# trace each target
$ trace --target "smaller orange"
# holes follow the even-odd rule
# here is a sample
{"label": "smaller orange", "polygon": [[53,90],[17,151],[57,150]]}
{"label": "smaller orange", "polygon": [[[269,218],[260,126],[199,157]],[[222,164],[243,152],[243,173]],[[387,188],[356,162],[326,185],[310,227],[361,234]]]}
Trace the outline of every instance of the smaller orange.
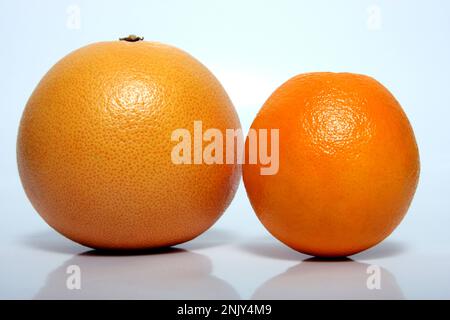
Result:
{"label": "smaller orange", "polygon": [[419,174],[419,153],[412,128],[400,105],[391,93],[377,81],[367,76],[348,73],[311,73],[296,76],[277,89],[263,106],[252,125],[252,129],[279,129],[279,172],[272,175],[261,175],[262,164],[244,164],[243,169],[243,178],[250,201],[259,219],[274,236],[289,246],[303,253],[326,257],[351,255],[376,245],[390,234],[402,220],[411,202],[417,186]]}

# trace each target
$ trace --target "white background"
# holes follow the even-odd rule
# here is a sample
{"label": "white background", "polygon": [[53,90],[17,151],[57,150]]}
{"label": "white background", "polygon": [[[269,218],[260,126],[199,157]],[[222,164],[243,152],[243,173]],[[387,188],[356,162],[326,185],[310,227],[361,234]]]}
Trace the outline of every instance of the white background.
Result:
{"label": "white background", "polygon": [[[450,298],[450,214],[450,153],[448,149],[450,134],[448,124],[450,116],[450,48],[448,40],[450,28],[450,2],[446,1],[162,1],[0,1],[1,52],[0,56],[0,298],[308,298]],[[220,80],[232,98],[244,128],[248,128],[260,107],[277,86],[296,74],[311,71],[347,71],[371,75],[388,87],[404,107],[414,128],[420,149],[422,168],[419,186],[409,213],[395,232],[379,246],[344,261],[318,261],[291,250],[270,237],[255,217],[242,186],[229,209],[214,227],[199,238],[168,252],[136,256],[102,256],[67,240],[49,228],[32,208],[24,194],[18,178],[15,155],[16,134],[20,116],[29,96],[39,80],[54,63],[71,51],[92,42],[116,39],[131,33],[178,46],[202,61]],[[65,285],[67,265],[78,264],[82,271],[82,290],[68,291]],[[381,290],[368,290],[366,285],[368,265],[379,265],[382,275]]]}

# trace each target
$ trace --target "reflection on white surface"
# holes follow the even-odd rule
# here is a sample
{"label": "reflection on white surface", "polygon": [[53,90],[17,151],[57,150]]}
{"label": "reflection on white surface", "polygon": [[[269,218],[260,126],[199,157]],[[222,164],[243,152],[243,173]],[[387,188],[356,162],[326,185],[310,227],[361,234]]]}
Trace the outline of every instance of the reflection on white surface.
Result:
{"label": "reflection on white surface", "polygon": [[[222,230],[212,230],[191,242],[183,245],[183,249],[177,248],[129,253],[117,253],[92,250],[73,255],[47,274],[44,284],[32,298],[37,299],[240,299],[241,297],[231,284],[215,275],[211,257],[191,250],[228,255],[239,250],[222,242],[230,237],[230,233]],[[322,260],[305,256],[286,247],[273,239],[261,238],[239,244],[248,254],[237,260],[238,267],[252,267],[255,274],[262,268],[272,269],[262,262],[258,262],[261,258],[271,263],[278,260],[288,260],[291,266],[275,276],[266,277],[256,285],[249,296],[241,298],[264,299],[400,299],[405,298],[394,276],[387,269],[380,267],[380,280],[381,288],[370,290],[367,286],[369,264],[354,261],[348,258],[339,260]],[[25,244],[45,252],[58,251],[68,253],[80,247],[53,232],[31,236]],[[68,266],[79,266],[81,273],[81,290],[68,290],[66,283]],[[365,256],[381,257],[401,252],[398,245],[387,244],[369,252]],[[230,281],[235,284],[246,280],[249,274],[243,271]]]}
{"label": "reflection on white surface", "polygon": [[[271,237],[251,237],[224,229],[212,229],[200,237],[177,248],[126,254],[109,253],[86,249],[51,231],[37,233],[24,231],[7,244],[0,248],[0,297],[8,299],[14,298],[25,299],[315,299],[375,299],[432,298],[441,299],[450,297],[449,281],[450,277],[450,256],[441,252],[420,252],[402,242],[389,240],[350,259],[336,260],[323,260],[315,259],[292,250]],[[67,289],[67,268],[74,265],[81,269],[81,290],[71,290]],[[379,265],[381,290],[367,288],[368,266]]]}
{"label": "reflection on white surface", "polygon": [[[212,265],[210,259],[203,255],[179,249],[167,249],[162,251],[126,255],[122,255],[93,251],[89,251],[73,257],[49,274],[43,287],[34,298],[39,299],[173,299],[239,299],[237,292],[226,282],[212,275]],[[66,285],[67,273],[67,268],[73,265],[78,266],[81,270],[81,290],[69,290]]]}
{"label": "reflection on white surface", "polygon": [[369,289],[367,285],[367,281],[370,276],[367,272],[369,264],[356,262],[350,259],[336,260],[327,261],[315,258],[311,258],[304,261],[267,281],[257,289],[252,298],[255,299],[404,299],[403,294],[395,278],[390,272],[385,269],[380,267],[380,283],[381,285],[379,289]]}

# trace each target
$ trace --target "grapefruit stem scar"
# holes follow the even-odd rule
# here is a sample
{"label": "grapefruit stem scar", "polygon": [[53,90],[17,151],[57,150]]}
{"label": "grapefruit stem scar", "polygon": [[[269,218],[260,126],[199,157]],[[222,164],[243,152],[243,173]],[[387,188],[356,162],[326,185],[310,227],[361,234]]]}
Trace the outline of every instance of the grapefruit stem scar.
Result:
{"label": "grapefruit stem scar", "polygon": [[134,42],[143,41],[144,39],[144,37],[142,37],[134,35],[130,35],[126,37],[119,38],[120,41]]}

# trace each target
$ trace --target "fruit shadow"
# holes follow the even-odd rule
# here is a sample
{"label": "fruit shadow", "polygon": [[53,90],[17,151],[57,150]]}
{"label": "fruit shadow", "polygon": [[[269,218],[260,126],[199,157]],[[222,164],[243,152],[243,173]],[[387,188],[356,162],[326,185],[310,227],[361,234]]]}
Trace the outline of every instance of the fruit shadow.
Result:
{"label": "fruit shadow", "polygon": [[[66,238],[53,230],[31,234],[21,239],[21,244],[33,249],[70,256],[70,258],[48,273],[45,283],[33,299],[55,299],[240,299],[239,295],[229,283],[213,274],[213,266],[210,258],[205,255],[189,250],[199,250],[227,243],[234,236],[230,233],[219,229],[211,229],[192,241],[173,247],[144,250],[94,250],[78,244]],[[81,289],[69,290],[66,282],[70,279],[70,268],[74,266],[79,266]]]}
{"label": "fruit shadow", "polygon": [[[285,245],[273,238],[269,237],[261,237],[259,238],[252,239],[239,245],[240,249],[253,254],[264,257],[282,260],[295,261],[301,261],[312,257],[298,252]],[[351,256],[354,260],[369,260],[385,258],[398,256],[403,254],[408,250],[408,246],[401,242],[393,240],[386,240],[381,243],[365,251]],[[314,258],[323,261],[334,261],[343,259],[347,259],[345,258]]]}
{"label": "fruit shadow", "polygon": [[[295,262],[293,266],[266,281],[255,290],[251,299],[343,299],[404,299],[404,294],[396,279],[395,275],[386,268],[379,265],[377,261],[371,264],[370,260],[398,256],[406,251],[407,247],[402,243],[391,240],[382,243],[364,252],[354,255],[350,258],[346,257],[328,258],[319,258],[300,253],[286,246],[275,239],[268,236],[252,239],[242,244],[238,247],[244,251],[258,256],[278,260],[282,260]],[[371,287],[371,280],[378,276],[381,282],[379,287]],[[357,260],[367,260],[367,264]]]}
{"label": "fruit shadow", "polygon": [[88,250],[94,251],[90,254],[107,255],[143,255],[148,254],[169,252],[174,248],[178,248],[186,250],[201,250],[226,244],[233,240],[235,235],[231,232],[219,229],[211,229],[196,238],[188,242],[172,247],[158,249],[140,250],[114,251],[116,250],[92,250],[92,249],[76,243],[65,237],[53,230],[43,231],[29,234],[20,239],[20,243],[25,246],[33,249],[56,253],[71,254],[79,254]]}

